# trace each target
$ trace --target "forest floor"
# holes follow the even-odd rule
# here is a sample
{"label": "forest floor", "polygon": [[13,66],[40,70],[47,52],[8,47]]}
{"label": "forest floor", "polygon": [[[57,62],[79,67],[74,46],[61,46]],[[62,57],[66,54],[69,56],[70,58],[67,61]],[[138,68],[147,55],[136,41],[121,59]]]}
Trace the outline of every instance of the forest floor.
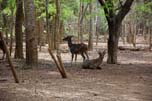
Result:
{"label": "forest floor", "polygon": [[[82,60],[81,56],[78,56],[78,61],[73,63],[71,67],[71,57],[70,53],[62,53],[62,58],[68,77],[67,79],[62,79],[48,52],[47,51],[47,47],[43,47],[41,52],[39,52],[39,64],[37,68],[31,69],[21,69],[25,66],[23,60],[12,60],[17,70],[18,75],[20,80],[19,84],[14,83],[14,80],[10,69],[8,64],[6,60],[0,60],[0,101],[152,101],[152,52],[144,50],[142,51],[134,51],[124,50],[118,52],[118,60],[119,64],[112,65],[110,64],[106,64],[107,54],[104,59],[101,70],[97,70],[83,69],[81,67]],[[96,49],[102,49],[102,50],[106,48],[106,43],[100,43],[95,47],[94,51],[90,51],[89,54],[90,58],[96,58],[97,54]],[[62,47],[68,49],[67,45],[63,44]],[[131,45],[126,45],[127,47],[131,47]],[[0,56],[1,58],[1,53]]]}

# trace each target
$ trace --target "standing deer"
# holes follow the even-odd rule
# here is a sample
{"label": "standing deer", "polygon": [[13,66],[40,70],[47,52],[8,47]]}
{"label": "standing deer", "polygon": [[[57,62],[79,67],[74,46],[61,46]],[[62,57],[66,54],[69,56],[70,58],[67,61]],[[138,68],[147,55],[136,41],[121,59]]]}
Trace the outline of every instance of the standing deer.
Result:
{"label": "standing deer", "polygon": [[[73,36],[68,36],[64,38],[63,41],[67,41],[68,42],[68,47],[69,47],[71,54],[72,60],[71,60],[71,63],[72,63],[75,54],[75,61],[77,60],[77,54],[81,54],[82,58],[83,58],[83,60],[85,60],[87,56],[87,59],[89,59],[89,57],[87,51],[88,51],[88,46],[86,44],[83,43],[80,43],[80,44],[74,44],[72,43],[72,38]],[[84,54],[86,54],[84,55]],[[85,56],[86,55],[86,57]]]}
{"label": "standing deer", "polygon": [[99,69],[101,69],[100,65],[102,64],[104,56],[105,56],[106,52],[105,50],[102,52],[98,51],[100,52],[98,52],[99,56],[98,58],[90,60],[85,60],[82,65],[82,68],[87,69],[96,69],[94,68]]}

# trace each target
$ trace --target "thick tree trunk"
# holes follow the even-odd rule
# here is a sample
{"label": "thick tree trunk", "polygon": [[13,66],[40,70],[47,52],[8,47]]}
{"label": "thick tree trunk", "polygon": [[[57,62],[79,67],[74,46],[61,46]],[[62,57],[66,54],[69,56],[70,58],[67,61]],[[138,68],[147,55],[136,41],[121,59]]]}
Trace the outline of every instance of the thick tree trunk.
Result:
{"label": "thick tree trunk", "polygon": [[23,59],[24,55],[23,57],[23,34],[22,30],[23,20],[24,15],[23,12],[23,4],[22,0],[16,0],[17,11],[16,12],[16,16],[15,31],[15,37],[16,41],[15,52],[15,58],[22,59]]}
{"label": "thick tree trunk", "polygon": [[25,26],[26,30],[25,28],[26,38],[26,61],[27,65],[33,66],[31,65],[37,65],[38,61],[38,57],[37,46],[37,34],[35,32],[35,13],[34,4],[34,0],[24,0],[25,14]]}
{"label": "thick tree trunk", "polygon": [[116,23],[112,22],[109,24],[109,32],[108,47],[108,56],[107,63],[114,64],[118,63],[117,62],[117,53],[119,38],[119,33],[120,35],[119,28],[120,28]]}
{"label": "thick tree trunk", "polygon": [[101,7],[102,5],[106,16],[106,18],[108,23],[109,31],[108,47],[108,58],[107,62],[111,64],[116,64],[117,62],[117,52],[119,37],[121,24],[124,18],[129,11],[132,4],[134,0],[126,0],[121,8],[117,13],[118,14],[116,14],[113,2],[110,0],[98,0],[101,5]]}

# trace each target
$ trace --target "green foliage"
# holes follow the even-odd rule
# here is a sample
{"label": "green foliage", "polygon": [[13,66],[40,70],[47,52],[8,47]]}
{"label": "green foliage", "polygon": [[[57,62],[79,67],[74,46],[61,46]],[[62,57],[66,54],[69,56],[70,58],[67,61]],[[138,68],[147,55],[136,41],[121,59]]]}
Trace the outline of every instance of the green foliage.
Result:
{"label": "green foliage", "polygon": [[6,5],[6,6],[3,10],[2,12],[6,15],[8,15],[8,16],[12,15],[12,11],[14,15],[16,13],[14,12],[16,9],[15,0],[7,0]]}
{"label": "green foliage", "polygon": [[75,17],[73,10],[71,10],[71,8],[65,5],[63,5],[62,9],[63,7],[61,15],[62,15],[61,21],[62,20],[63,21],[67,21],[69,19],[75,19],[76,15]]}
{"label": "green foliage", "polygon": [[136,11],[138,12],[145,13],[152,14],[152,2],[150,2],[146,3],[144,5],[144,3],[140,5],[137,5],[135,8]]}
{"label": "green foliage", "polygon": [[6,6],[5,7],[2,12],[4,14],[8,16],[12,15],[12,12],[14,16],[16,8],[15,1],[16,0],[7,0]]}
{"label": "green foliage", "polygon": [[107,21],[105,17],[105,14],[103,9],[100,9],[100,12],[98,14],[101,18],[101,30],[102,32],[106,32],[108,30],[108,26]]}
{"label": "green foliage", "polygon": [[147,27],[150,26],[148,27],[152,26],[152,20],[151,22],[152,14],[152,2],[143,2],[145,3],[137,4],[135,7],[136,17],[135,21],[136,19],[137,24],[145,24]]}

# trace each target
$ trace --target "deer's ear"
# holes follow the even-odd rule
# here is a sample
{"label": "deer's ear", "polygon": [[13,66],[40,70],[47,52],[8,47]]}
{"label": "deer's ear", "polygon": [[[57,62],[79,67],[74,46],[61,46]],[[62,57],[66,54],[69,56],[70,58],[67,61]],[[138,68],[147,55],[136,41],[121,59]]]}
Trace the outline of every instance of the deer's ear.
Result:
{"label": "deer's ear", "polygon": [[105,49],[102,53],[102,54],[106,54],[106,50]]}
{"label": "deer's ear", "polygon": [[102,54],[101,51],[98,51],[98,54],[101,55]]}

